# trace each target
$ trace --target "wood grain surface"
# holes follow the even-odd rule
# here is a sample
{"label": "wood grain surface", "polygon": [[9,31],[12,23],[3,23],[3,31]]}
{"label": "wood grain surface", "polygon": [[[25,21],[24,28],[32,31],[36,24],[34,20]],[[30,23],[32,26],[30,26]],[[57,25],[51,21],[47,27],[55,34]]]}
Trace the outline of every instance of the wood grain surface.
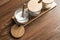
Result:
{"label": "wood grain surface", "polygon": [[1,6],[6,3],[10,1],[11,0],[0,0],[0,6]]}
{"label": "wood grain surface", "polygon": [[[3,6],[0,6],[0,40],[60,40],[60,0],[55,0],[57,4],[57,7],[40,17],[37,20],[33,21],[31,24],[27,25],[25,28],[26,30],[25,34],[20,38],[18,39],[13,38],[10,34],[10,29],[14,23],[14,22],[12,22],[11,18],[13,15],[16,9],[20,8],[20,5],[21,5],[21,0],[10,0],[10,2],[8,2],[7,4],[4,4]],[[6,26],[8,22],[10,25]],[[24,2],[28,0],[24,0]],[[11,21],[11,22],[8,21]],[[11,23],[12,22],[12,23]]]}

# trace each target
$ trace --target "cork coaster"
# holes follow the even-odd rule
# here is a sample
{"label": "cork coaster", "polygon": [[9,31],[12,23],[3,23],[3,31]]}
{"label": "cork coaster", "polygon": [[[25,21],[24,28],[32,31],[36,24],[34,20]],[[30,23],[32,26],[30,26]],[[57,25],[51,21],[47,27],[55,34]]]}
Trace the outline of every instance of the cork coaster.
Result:
{"label": "cork coaster", "polygon": [[19,38],[24,35],[25,31],[24,26],[17,27],[19,26],[15,25],[11,28],[11,33],[13,37],[18,38]]}
{"label": "cork coaster", "polygon": [[11,0],[0,0],[0,6],[1,6],[6,3],[10,1]]}

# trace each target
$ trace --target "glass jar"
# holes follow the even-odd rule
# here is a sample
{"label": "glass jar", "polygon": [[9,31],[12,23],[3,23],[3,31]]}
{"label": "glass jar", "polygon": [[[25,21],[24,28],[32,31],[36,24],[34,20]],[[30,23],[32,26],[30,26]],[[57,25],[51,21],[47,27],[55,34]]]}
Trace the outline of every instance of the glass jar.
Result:
{"label": "glass jar", "polygon": [[17,22],[21,24],[26,24],[24,23],[28,22],[29,18],[28,20],[28,16],[27,9],[24,9],[24,13],[23,16],[25,17],[22,17],[22,9],[17,9],[19,10],[16,10],[14,15]]}

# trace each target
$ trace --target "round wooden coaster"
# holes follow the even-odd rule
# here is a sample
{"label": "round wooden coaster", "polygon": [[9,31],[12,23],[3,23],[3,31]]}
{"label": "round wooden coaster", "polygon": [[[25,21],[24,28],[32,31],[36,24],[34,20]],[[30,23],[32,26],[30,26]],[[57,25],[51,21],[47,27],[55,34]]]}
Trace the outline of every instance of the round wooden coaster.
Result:
{"label": "round wooden coaster", "polygon": [[19,38],[24,35],[25,30],[24,27],[24,26],[17,27],[19,26],[15,25],[11,28],[11,33],[13,37],[18,38]]}

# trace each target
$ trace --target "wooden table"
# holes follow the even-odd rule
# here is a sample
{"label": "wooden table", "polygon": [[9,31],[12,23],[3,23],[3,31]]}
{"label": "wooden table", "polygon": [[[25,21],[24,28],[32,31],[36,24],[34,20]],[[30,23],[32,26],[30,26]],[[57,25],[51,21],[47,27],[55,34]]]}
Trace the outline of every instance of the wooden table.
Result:
{"label": "wooden table", "polygon": [[[60,40],[60,0],[55,0],[58,5],[57,6],[57,7],[47,13],[40,17],[36,20],[30,24],[25,27],[26,31],[25,33],[21,38],[17,39],[13,38],[10,34],[10,29],[12,25],[10,25],[7,26],[9,27],[4,26],[8,24],[5,24],[9,22],[10,19],[11,21],[11,18],[13,15],[15,11],[15,10],[19,8],[21,4],[21,0],[9,0],[11,1],[1,6],[0,7],[0,40]],[[15,22],[11,23],[13,24]],[[26,1],[27,1],[28,0],[26,0]]]}

